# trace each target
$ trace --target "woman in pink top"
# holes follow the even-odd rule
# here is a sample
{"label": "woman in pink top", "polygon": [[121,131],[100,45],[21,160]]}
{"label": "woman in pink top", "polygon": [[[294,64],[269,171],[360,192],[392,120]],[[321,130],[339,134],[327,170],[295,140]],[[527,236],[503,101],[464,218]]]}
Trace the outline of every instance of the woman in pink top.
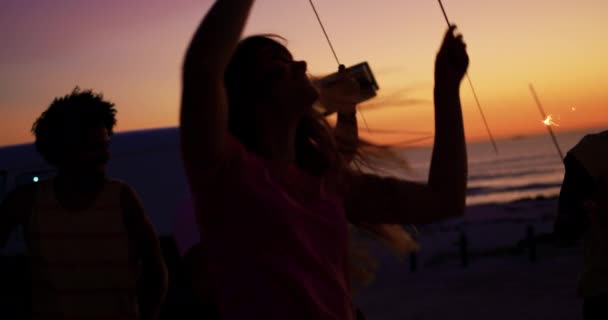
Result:
{"label": "woman in pink top", "polygon": [[[319,95],[306,74],[306,62],[294,60],[290,52],[274,38],[259,36],[239,40],[254,0],[217,0],[201,23],[192,40],[184,61],[180,126],[183,158],[190,183],[208,263],[206,270],[213,281],[214,296],[222,319],[354,319],[349,274],[348,224],[425,223],[462,214],[464,210],[467,168],[463,125],[458,88],[469,63],[462,38],[454,36],[454,26],[449,29],[437,57],[435,72],[435,143],[428,183],[424,184],[374,176],[351,170],[337,143],[332,131],[322,115],[311,107]],[[341,111],[341,117],[354,118],[354,105]]]}

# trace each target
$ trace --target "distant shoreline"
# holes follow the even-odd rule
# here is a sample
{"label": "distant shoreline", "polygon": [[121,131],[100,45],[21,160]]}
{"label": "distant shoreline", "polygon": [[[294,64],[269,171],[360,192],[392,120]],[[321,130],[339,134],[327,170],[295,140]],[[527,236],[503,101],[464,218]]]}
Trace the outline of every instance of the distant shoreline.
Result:
{"label": "distant shoreline", "polygon": [[467,208],[474,207],[493,206],[497,206],[515,204],[519,204],[527,202],[534,202],[556,200],[559,198],[559,194],[554,194],[556,195],[546,196],[541,195],[533,197],[524,197],[509,201],[503,202],[492,202],[473,204],[467,205]]}
{"label": "distant shoreline", "polygon": [[[568,130],[556,130],[556,134],[560,135],[567,134],[572,134],[576,133],[585,134],[589,134],[596,133],[608,130],[608,123],[604,126],[593,127],[587,128],[575,128]],[[497,143],[503,141],[524,140],[547,135],[546,131],[540,131],[536,132],[527,134],[520,134],[505,136],[500,137],[495,139]],[[404,149],[424,149],[432,147],[432,139],[430,142],[426,142],[418,144],[414,144],[406,146],[395,146],[395,148]],[[467,140],[467,145],[477,145],[490,143],[489,139],[485,137],[481,137],[477,138],[472,138]]]}

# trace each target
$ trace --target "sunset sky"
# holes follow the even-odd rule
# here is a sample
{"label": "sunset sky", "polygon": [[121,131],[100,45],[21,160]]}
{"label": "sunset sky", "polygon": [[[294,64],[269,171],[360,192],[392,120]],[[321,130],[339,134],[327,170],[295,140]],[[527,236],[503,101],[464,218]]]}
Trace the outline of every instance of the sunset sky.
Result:
{"label": "sunset sky", "polygon": [[[106,98],[116,103],[119,113],[118,131],[177,125],[181,66],[184,51],[196,26],[212,4],[210,0],[163,1],[159,0],[135,1],[111,0],[100,1],[2,0],[0,7],[0,146],[32,141],[29,130],[33,121],[48,105],[53,97],[66,94],[76,86],[103,92]],[[533,82],[546,110],[561,125],[556,131],[608,126],[608,18],[608,0],[443,0],[448,15],[464,35],[471,61],[469,72],[495,137],[505,137],[542,132],[544,128],[528,87]],[[342,63],[350,65],[363,61],[369,62],[381,87],[378,98],[369,103],[383,106],[373,109],[360,108],[370,128],[388,130],[433,131],[432,91],[434,57],[447,26],[436,0],[315,0],[316,4]],[[311,74],[320,75],[335,71],[337,66],[307,0],[261,0],[256,2],[245,33],[275,33],[289,39],[288,46],[296,58],[306,60]],[[470,140],[486,139],[486,134],[468,85],[465,81],[461,89],[467,136]],[[376,132],[373,137],[388,142],[417,138],[405,133],[382,136]]]}

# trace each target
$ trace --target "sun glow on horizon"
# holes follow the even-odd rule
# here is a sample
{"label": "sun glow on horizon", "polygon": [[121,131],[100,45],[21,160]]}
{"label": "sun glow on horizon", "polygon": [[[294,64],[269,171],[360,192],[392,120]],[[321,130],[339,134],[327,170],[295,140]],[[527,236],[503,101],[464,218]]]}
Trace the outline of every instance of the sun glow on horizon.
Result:
{"label": "sun glow on horizon", "polygon": [[[64,95],[77,85],[103,93],[118,109],[118,131],[174,126],[178,123],[181,66],[183,55],[194,30],[213,1],[195,1],[171,2],[152,0],[145,3],[114,0],[57,2],[6,0],[0,13],[4,26],[0,32],[3,48],[0,52],[0,111],[3,119],[0,146],[32,141],[30,126],[54,97]],[[560,2],[549,1],[443,0],[446,11],[464,36],[470,60],[469,72],[494,138],[540,133],[543,129],[538,122],[539,116],[526,91],[526,84],[533,81],[543,93],[543,101],[553,115],[562,114],[562,119],[551,118],[549,126],[559,122],[562,131],[608,126],[608,44],[603,31],[608,29],[608,1]],[[380,87],[379,96],[360,107],[368,125],[372,129],[428,132],[434,129],[433,89],[434,85],[434,60],[446,27],[441,11],[436,1],[372,1],[320,0],[315,3],[341,62],[349,66],[368,60]],[[306,60],[311,73],[319,76],[337,71],[336,63],[308,2],[300,1],[268,0],[255,3],[245,34],[273,33],[286,37],[288,47],[297,59]],[[465,79],[460,89],[467,141],[487,140],[487,133]],[[408,141],[423,137],[404,133],[400,135],[376,132],[371,136],[381,142]],[[364,134],[366,125],[361,119],[360,125]]]}

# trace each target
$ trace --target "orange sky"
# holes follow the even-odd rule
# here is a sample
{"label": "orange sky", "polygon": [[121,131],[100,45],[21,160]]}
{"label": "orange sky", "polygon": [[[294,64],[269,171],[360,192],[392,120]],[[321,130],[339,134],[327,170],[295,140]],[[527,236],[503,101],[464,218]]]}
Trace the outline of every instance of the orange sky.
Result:
{"label": "orange sky", "polygon": [[[119,131],[176,125],[179,100],[179,71],[183,52],[195,27],[212,2],[188,0],[172,2],[157,0],[134,2],[116,0],[106,1],[36,1],[4,0],[0,14],[0,98],[1,126],[0,145],[32,141],[29,126],[55,96],[66,94],[76,85],[97,90],[116,103],[119,110]],[[608,2],[604,0],[527,1],[523,0],[443,0],[447,13],[464,34],[471,60],[470,74],[494,135],[500,137],[542,132],[544,128],[528,89],[530,81],[534,84],[547,112],[557,118],[562,130],[608,125],[608,44],[606,40]],[[434,56],[446,26],[436,0],[315,0],[342,63],[349,65],[368,60],[381,87],[376,103],[383,103],[384,108],[373,110],[360,109],[372,129],[408,130],[432,132],[432,80]],[[334,72],[336,65],[307,0],[265,0],[256,3],[246,33],[277,33],[287,38],[296,58],[306,60],[313,75]],[[463,83],[462,96],[467,136],[470,140],[486,138],[485,130],[467,83]],[[377,141],[395,141],[412,139],[418,136],[407,134],[385,136],[373,134]]]}

